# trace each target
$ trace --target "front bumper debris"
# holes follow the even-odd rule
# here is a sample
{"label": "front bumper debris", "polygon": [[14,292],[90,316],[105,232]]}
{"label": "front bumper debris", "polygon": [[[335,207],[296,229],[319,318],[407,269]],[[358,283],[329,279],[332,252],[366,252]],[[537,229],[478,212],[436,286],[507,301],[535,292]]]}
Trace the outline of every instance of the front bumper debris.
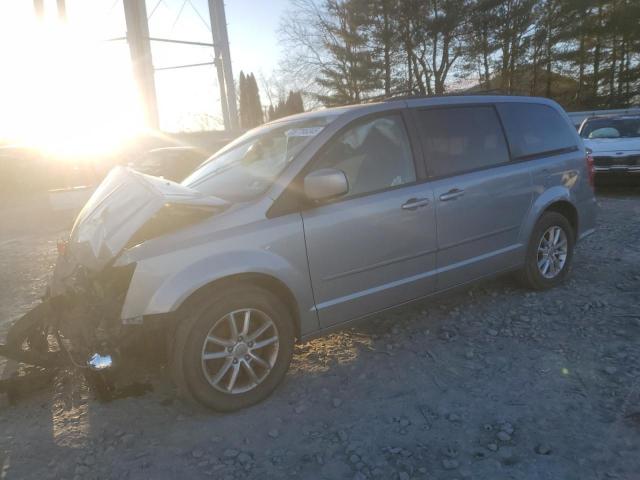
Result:
{"label": "front bumper debris", "polygon": [[94,371],[101,372],[113,368],[113,360],[112,356],[108,354],[104,355],[100,355],[99,353],[95,353],[87,360],[87,365],[90,369]]}
{"label": "front bumper debris", "polygon": [[8,333],[6,345],[0,345],[0,355],[22,364],[35,366],[49,371],[69,367],[82,369],[91,384],[102,384],[101,389],[112,396],[114,390],[105,384],[108,375],[120,361],[122,349],[136,343],[137,335],[145,326],[141,316],[122,322],[122,309],[136,265],[132,263],[115,267],[114,263],[121,253],[128,248],[166,233],[171,229],[180,228],[203,220],[227,208],[228,203],[171,181],[142,174],[126,168],[118,167],[113,169],[93,194],[78,216],[67,240],[58,244],[59,255],[47,293],[40,304],[15,322]]}
{"label": "front bumper debris", "polygon": [[[68,277],[63,294],[54,296],[48,293],[38,305],[17,320],[8,331],[6,344],[0,346],[0,355],[21,364],[29,365],[48,372],[69,368],[82,369],[90,384],[99,386],[99,396],[111,395],[114,389],[109,386],[108,374],[115,365],[114,359],[118,358],[121,346],[131,340],[133,327],[123,326],[120,320],[121,309],[135,266],[133,264],[125,267],[108,267],[98,274],[94,274],[77,266]],[[8,379],[0,383],[1,388],[13,389],[14,379]],[[64,265],[64,256],[60,255],[58,265]]]}

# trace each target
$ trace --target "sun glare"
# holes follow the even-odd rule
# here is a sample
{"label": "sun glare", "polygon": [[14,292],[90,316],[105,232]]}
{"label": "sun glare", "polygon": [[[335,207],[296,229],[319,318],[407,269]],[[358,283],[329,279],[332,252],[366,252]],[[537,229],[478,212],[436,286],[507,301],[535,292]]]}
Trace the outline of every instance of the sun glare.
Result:
{"label": "sun glare", "polygon": [[121,143],[144,129],[143,117],[132,77],[126,43],[122,42],[106,42],[55,18],[36,19],[24,18],[20,21],[3,27],[2,40],[10,40],[11,48],[4,48],[0,55],[4,72],[0,81],[0,139],[33,147],[62,158],[74,158],[85,155],[101,155],[117,149]]}

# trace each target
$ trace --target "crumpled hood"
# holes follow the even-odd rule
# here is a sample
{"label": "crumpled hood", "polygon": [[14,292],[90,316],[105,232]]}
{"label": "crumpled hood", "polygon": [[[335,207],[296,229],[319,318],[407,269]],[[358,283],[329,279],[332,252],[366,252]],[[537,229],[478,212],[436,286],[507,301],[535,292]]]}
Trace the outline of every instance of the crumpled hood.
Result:
{"label": "crumpled hood", "polygon": [[101,269],[113,258],[120,253],[132,236],[157,212],[166,204],[179,205],[177,204],[210,207],[223,207],[227,204],[224,200],[203,194],[193,189],[168,180],[140,173],[125,167],[115,167],[99,186],[79,213],[72,229],[67,249],[67,256],[91,270],[97,271]]}
{"label": "crumpled hood", "polygon": [[634,151],[640,151],[640,138],[613,138],[611,139],[583,139],[584,145],[589,148],[595,153],[602,153]]}

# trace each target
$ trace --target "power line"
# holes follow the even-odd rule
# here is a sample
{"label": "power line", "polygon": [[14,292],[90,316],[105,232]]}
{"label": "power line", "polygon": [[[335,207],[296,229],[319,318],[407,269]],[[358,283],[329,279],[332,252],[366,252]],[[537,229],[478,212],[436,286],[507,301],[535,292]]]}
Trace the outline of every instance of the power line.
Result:
{"label": "power line", "polygon": [[165,38],[153,37],[149,37],[149,40],[152,41],[182,44],[200,46],[212,47],[215,46],[211,43],[199,42],[194,41],[178,40]]}
{"label": "power line", "polygon": [[196,7],[194,5],[191,0],[187,0],[191,7],[206,27],[209,32],[211,32],[211,26],[200,13]]}
{"label": "power line", "polygon": [[[160,42],[181,44],[197,46],[213,47],[215,45],[212,43],[200,42],[194,41],[180,40],[167,38],[153,37],[144,37],[150,41]],[[104,40],[109,42],[116,41],[120,41],[127,40],[126,35],[121,37],[115,37]]]}
{"label": "power line", "polygon": [[173,23],[169,32],[170,35],[173,32],[176,25],[187,3],[187,0],[184,0]]}
{"label": "power line", "polygon": [[150,20],[161,3],[163,3],[163,0],[158,0],[158,1],[152,10],[148,17],[148,20]]}
{"label": "power line", "polygon": [[160,71],[177,69],[195,67],[204,66],[215,65],[215,62],[211,61],[213,62],[208,62],[189,64],[173,66],[163,67],[159,67],[155,68],[155,71]]}
{"label": "power line", "polygon": [[108,11],[107,14],[109,14],[114,10],[116,6],[120,1],[121,0],[114,0],[114,1]]}

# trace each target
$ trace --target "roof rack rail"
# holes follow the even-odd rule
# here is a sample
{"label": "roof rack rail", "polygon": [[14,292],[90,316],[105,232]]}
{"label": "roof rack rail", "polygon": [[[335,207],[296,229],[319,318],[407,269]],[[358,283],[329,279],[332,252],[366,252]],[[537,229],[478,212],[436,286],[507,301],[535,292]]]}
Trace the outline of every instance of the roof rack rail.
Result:
{"label": "roof rack rail", "polygon": [[395,95],[390,97],[384,96],[372,97],[367,100],[371,101],[379,101],[386,102],[402,100],[411,100],[431,98],[437,98],[457,96],[493,95],[511,95],[499,89],[488,89],[486,90],[462,91],[451,92],[443,94],[433,95],[407,94],[409,95]]}

